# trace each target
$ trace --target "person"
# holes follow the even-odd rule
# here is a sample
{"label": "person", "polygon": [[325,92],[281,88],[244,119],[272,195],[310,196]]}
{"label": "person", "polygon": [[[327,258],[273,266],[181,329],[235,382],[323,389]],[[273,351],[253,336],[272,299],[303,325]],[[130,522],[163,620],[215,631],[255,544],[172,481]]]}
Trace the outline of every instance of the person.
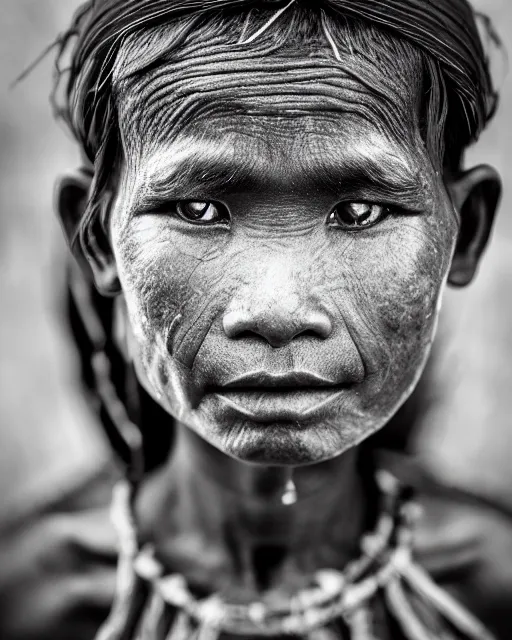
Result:
{"label": "person", "polygon": [[500,178],[490,166],[463,169],[464,152],[491,119],[497,100],[472,10],[465,0],[418,0],[291,2],[104,0],[84,4],[61,43],[62,55],[72,48],[69,72],[58,110],[81,146],[85,166],[60,180],[56,206],[76,261],[69,270],[70,318],[82,354],[84,383],[98,396],[101,416],[115,448],[127,462],[126,479],[115,487],[113,513],[119,536],[119,567],[114,590],[111,541],[90,545],[110,566],[101,601],[114,604],[97,638],[199,639],[276,637],[398,639],[507,637],[503,589],[478,597],[462,576],[466,547],[435,548],[423,559],[413,534],[418,515],[411,487],[380,466],[375,450],[375,436],[407,402],[419,380],[429,354],[445,285],[465,286],[472,280],[490,234],[500,195]]}

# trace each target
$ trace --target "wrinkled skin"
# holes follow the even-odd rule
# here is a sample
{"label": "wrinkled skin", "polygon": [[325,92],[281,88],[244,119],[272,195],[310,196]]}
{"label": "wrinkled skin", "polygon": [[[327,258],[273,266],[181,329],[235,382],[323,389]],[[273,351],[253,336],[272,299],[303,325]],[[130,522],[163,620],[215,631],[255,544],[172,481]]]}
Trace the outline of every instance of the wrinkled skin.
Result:
{"label": "wrinkled skin", "polygon": [[[354,38],[360,50],[354,54],[350,40],[338,62],[324,44],[309,53],[301,46],[285,50],[264,44],[237,48],[225,34],[188,43],[170,56],[172,63],[153,64],[156,49],[166,50],[165,32],[124,48],[113,76],[124,156],[114,186],[104,237],[82,245],[100,291],[119,295],[117,339],[146,389],[176,420],[176,438],[166,466],[144,484],[137,505],[141,539],[151,541],[164,565],[208,593],[219,593],[229,601],[253,601],[269,589],[280,597],[293,597],[317,568],[342,568],[358,551],[360,536],[375,516],[376,505],[360,466],[359,443],[386,424],[413,390],[428,356],[446,279],[461,286],[471,280],[490,230],[497,197],[486,198],[483,182],[498,184],[489,167],[447,176],[420,123],[424,91],[419,55],[382,37]],[[368,203],[378,214],[370,227],[344,227],[339,203]],[[292,473],[299,499],[291,506],[282,499]],[[60,210],[64,219],[70,198],[64,181]],[[264,560],[269,544],[279,549],[279,561]],[[81,215],[76,198],[75,221]]]}
{"label": "wrinkled skin", "polygon": [[[389,50],[356,55],[348,51],[339,64],[328,47],[316,45],[311,58],[283,53],[278,66],[274,54],[249,55],[250,49],[201,45],[201,57],[190,62],[186,48],[176,59],[177,70],[166,64],[138,78],[119,82],[118,110],[124,153],[116,199],[110,211],[109,239],[126,304],[126,321],[130,355],[144,387],[167,411],[221,451],[243,461],[295,466],[334,458],[382,427],[403,403],[419,377],[433,338],[441,292],[449,270],[460,224],[441,172],[420,133],[419,121],[422,84],[418,56],[403,53],[404,62],[389,73]],[[369,228],[344,228],[329,216],[339,202],[385,204],[391,212]],[[222,203],[226,219],[217,224],[193,224],[178,215],[175,202],[188,201]],[[129,77],[139,56],[127,49],[118,65]],[[274,388],[278,376],[308,374],[309,380],[286,380],[286,389]],[[244,389],[219,389],[235,382]],[[258,82],[245,82],[256,69]],[[145,50],[158,46],[150,38]],[[304,78],[312,78],[304,91]]]}
{"label": "wrinkled skin", "polygon": [[[319,114],[296,117],[231,117],[227,126],[227,114],[181,131],[165,145],[138,140],[137,150],[123,167],[119,192],[110,220],[111,240],[132,329],[131,350],[139,376],[150,393],[173,415],[221,450],[241,460],[293,465],[321,461],[340,454],[383,426],[406,398],[422,370],[433,336],[440,297],[449,267],[459,227],[451,200],[417,134],[399,144],[365,119],[345,114]],[[281,392],[283,402],[274,403],[268,390],[246,392],[240,401],[231,394],[220,395],[214,392],[237,377],[260,371],[277,375],[299,370],[328,380],[333,388]],[[399,209],[371,228],[353,231],[327,224],[334,206],[342,201],[383,203]],[[230,215],[229,224],[203,226],[184,221],[164,202],[189,199],[225,203]],[[237,178],[222,185],[196,178],[220,165],[234,174],[247,173],[246,185],[237,185]],[[280,406],[293,395],[291,414]],[[192,164],[200,166],[197,171],[183,171]],[[354,181],[354,170],[366,175]],[[125,139],[134,133],[127,125]]]}

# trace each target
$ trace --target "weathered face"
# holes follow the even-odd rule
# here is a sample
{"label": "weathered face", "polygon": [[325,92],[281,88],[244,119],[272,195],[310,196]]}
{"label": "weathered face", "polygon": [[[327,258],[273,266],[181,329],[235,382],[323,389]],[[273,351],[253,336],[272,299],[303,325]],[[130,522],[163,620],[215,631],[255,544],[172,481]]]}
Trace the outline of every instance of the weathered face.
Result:
{"label": "weathered face", "polygon": [[[383,426],[408,396],[420,374],[432,342],[441,293],[449,268],[457,232],[457,220],[451,201],[418,133],[415,96],[398,100],[388,119],[371,118],[379,99],[333,63],[327,71],[323,63],[321,83],[306,96],[298,76],[275,81],[270,70],[262,70],[258,92],[241,92],[236,104],[216,99],[210,109],[191,109],[177,127],[176,114],[187,101],[166,90],[162,72],[142,81],[137,104],[127,96],[121,101],[120,117],[125,153],[118,193],[110,218],[110,234],[131,328],[130,350],[143,385],[167,411],[225,453],[247,461],[296,464],[315,462],[337,455]],[[237,78],[228,67],[216,80],[218,91]],[[403,136],[398,140],[389,122],[402,124]],[[377,65],[374,76],[384,85],[387,81]],[[236,63],[239,83],[243,77],[243,62]],[[208,69],[197,68],[197,77],[208,77]]]}

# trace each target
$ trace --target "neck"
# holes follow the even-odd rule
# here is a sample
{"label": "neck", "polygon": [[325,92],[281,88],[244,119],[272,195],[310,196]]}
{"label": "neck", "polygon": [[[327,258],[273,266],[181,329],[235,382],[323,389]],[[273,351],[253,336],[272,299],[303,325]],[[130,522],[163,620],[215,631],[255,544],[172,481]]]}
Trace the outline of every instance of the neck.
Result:
{"label": "neck", "polygon": [[[231,597],[252,599],[259,592],[270,589],[289,594],[304,586],[313,572],[321,568],[343,568],[349,559],[358,553],[358,541],[371,515],[372,502],[365,494],[358,463],[358,448],[321,464],[295,468],[285,467],[268,467],[240,462],[226,456],[182,425],[178,425],[176,442],[171,457],[165,467],[148,482],[139,500],[139,515],[145,538],[153,543],[160,558],[170,570],[184,574],[190,583],[207,592],[229,592]],[[296,502],[282,498],[291,477],[298,493]]]}

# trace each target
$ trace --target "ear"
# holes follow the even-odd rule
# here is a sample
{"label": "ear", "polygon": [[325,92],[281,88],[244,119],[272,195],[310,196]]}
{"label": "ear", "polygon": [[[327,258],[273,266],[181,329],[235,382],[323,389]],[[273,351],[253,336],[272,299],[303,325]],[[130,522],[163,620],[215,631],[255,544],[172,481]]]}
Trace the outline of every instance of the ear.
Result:
{"label": "ear", "polygon": [[460,220],[460,226],[458,238],[449,274],[448,281],[451,285],[459,287],[468,285],[475,276],[479,262],[490,236],[501,195],[501,181],[499,175],[492,167],[485,165],[480,165],[449,180],[448,187],[455,207],[459,214]]}
{"label": "ear", "polygon": [[82,241],[78,233],[89,200],[93,176],[84,168],[61,176],[56,183],[55,196],[55,208],[57,213],[69,247],[82,269],[88,276],[93,278],[97,288],[103,295],[110,296],[117,295],[121,291],[114,257],[109,240],[102,226],[98,220],[93,220]]}

